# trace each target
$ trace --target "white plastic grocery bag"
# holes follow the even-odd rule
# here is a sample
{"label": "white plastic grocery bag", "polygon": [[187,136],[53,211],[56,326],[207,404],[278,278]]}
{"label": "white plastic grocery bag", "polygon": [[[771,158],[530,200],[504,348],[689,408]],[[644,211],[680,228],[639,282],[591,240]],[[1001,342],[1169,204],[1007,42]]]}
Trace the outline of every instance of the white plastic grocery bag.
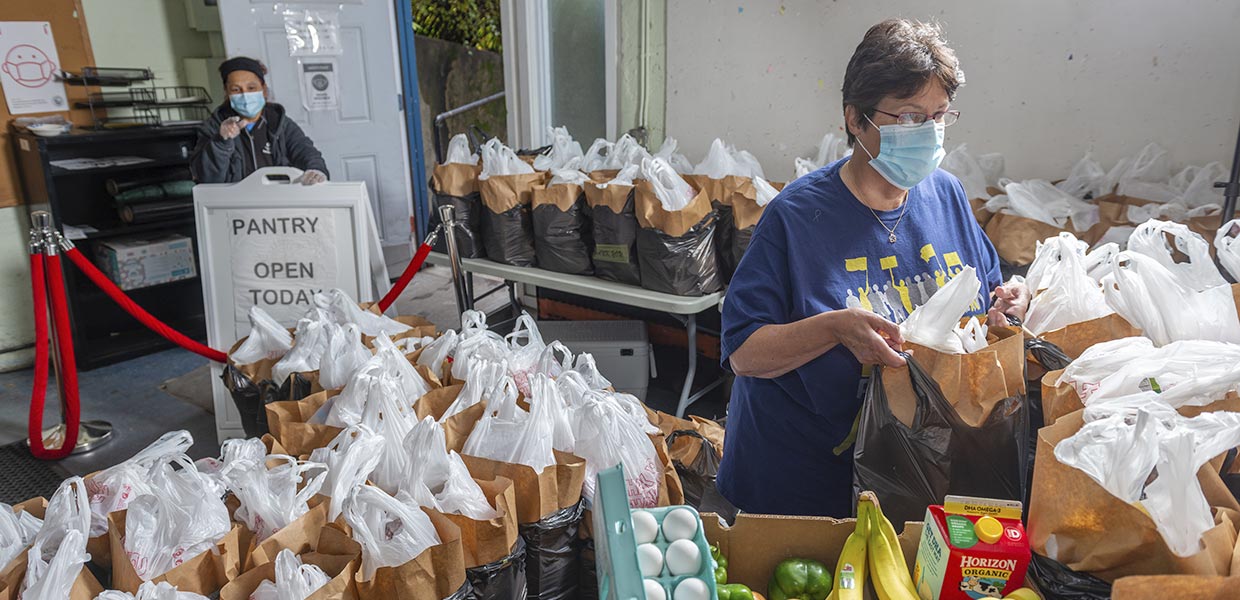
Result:
{"label": "white plastic grocery bag", "polygon": [[[307,503],[320,490],[327,475],[326,466],[320,463],[302,462],[291,456],[274,454],[255,460],[236,461],[226,466],[222,474],[230,490],[241,504],[235,513],[235,518],[247,526],[254,533],[259,543],[309,511]],[[262,442],[254,437],[249,440],[227,440],[225,444],[244,443],[263,447]]]}
{"label": "white plastic grocery bag", "polygon": [[680,211],[687,207],[696,195],[693,187],[664,160],[656,158],[647,160],[642,163],[642,177],[648,180],[656,196],[665,211],[672,212]]}
{"label": "white plastic grocery bag", "polygon": [[249,334],[245,340],[229,357],[237,365],[251,364],[266,359],[278,359],[288,352],[292,345],[292,337],[290,333],[261,308],[256,305],[251,307],[248,316],[251,328]]}
{"label": "white plastic grocery bag", "polygon": [[660,158],[666,160],[678,173],[685,174],[693,172],[693,166],[683,154],[676,152],[678,145],[677,139],[670,137],[665,137],[660,149],[652,156]]}
{"label": "white plastic grocery bag", "polygon": [[960,144],[946,154],[941,164],[942,169],[956,176],[960,181],[968,199],[986,199],[990,197],[986,177],[976,159],[968,152],[967,144]]}
{"label": "white plastic grocery bag", "polygon": [[493,175],[510,175],[533,174],[535,169],[520,159],[512,149],[505,145],[496,138],[492,138],[480,148],[482,167],[478,180],[487,180]]}
{"label": "white plastic grocery bag", "polygon": [[[1046,245],[1040,248],[1034,263],[1040,270],[1037,286],[1040,290],[1031,300],[1025,320],[1025,327],[1036,336],[1071,325],[1102,317],[1114,312],[1107,304],[1100,285],[1090,276],[1085,268],[1083,246],[1068,233],[1063,233],[1059,237],[1047,240]],[[1031,275],[1035,269],[1031,266]]]}
{"label": "white plastic grocery bag", "polygon": [[87,492],[82,478],[74,476],[63,481],[49,502],[45,514],[43,525],[32,541],[28,555],[28,561],[20,597],[29,600],[61,600],[69,597],[69,592],[83,565],[91,557],[85,552],[91,517]]}
{"label": "white plastic grocery bag", "polygon": [[319,383],[324,390],[342,389],[356,371],[371,358],[372,354],[362,343],[360,330],[353,324],[347,324],[342,327],[335,327],[328,330],[326,349],[320,361]]}
{"label": "white plastic grocery bag", "polygon": [[1105,189],[1107,174],[1093,157],[1091,152],[1086,152],[1083,158],[1074,164],[1066,179],[1055,184],[1057,188],[1077,198],[1083,199],[1087,197],[1097,198],[1106,194],[1111,190]]}
{"label": "white plastic grocery bag", "polygon": [[130,503],[125,524],[124,547],[138,577],[147,581],[200,554],[211,550],[230,530],[231,523],[227,508],[219,495],[214,483],[187,459],[178,457],[174,462],[182,468],[174,471],[170,464],[159,465],[152,470],[152,493],[140,496]]}
{"label": "white plastic grocery bag", "polygon": [[403,491],[394,498],[376,487],[358,486],[345,502],[344,515],[345,521],[353,529],[353,537],[361,546],[362,561],[360,581],[371,581],[379,568],[399,566],[413,559],[427,549],[442,542],[428,516]]}
{"label": "white plastic grocery bag", "polygon": [[382,315],[361,309],[355,301],[342,290],[338,289],[333,289],[313,295],[313,300],[316,307],[324,311],[332,321],[339,325],[356,324],[364,335],[373,337],[381,334],[394,335],[408,331],[411,327]]}
{"label": "white plastic grocery bag", "polygon": [[1219,229],[1214,239],[1214,243],[1219,261],[1235,281],[1240,281],[1240,243],[1237,243],[1237,237],[1240,233],[1240,219],[1233,219]]}
{"label": "white plastic grocery bag", "polygon": [[623,464],[630,507],[651,508],[657,505],[662,475],[662,468],[656,450],[644,430],[642,423],[632,418],[623,405],[605,392],[592,391],[588,393],[581,406],[574,411],[575,454],[586,459],[586,474],[582,497],[593,500],[598,472]]}
{"label": "white plastic grocery bag", "polygon": [[[1149,220],[1138,226],[1129,238],[1128,251],[1151,257],[1173,274],[1180,284],[1195,291],[1201,291],[1210,288],[1227,284],[1218,271],[1209,253],[1210,245],[1206,240],[1183,224],[1165,221]],[[1177,262],[1172,251],[1177,251],[1187,257],[1188,262]]]}
{"label": "white plastic grocery bag", "polygon": [[478,155],[471,152],[470,144],[467,135],[462,133],[454,136],[450,139],[444,164],[460,164],[477,165],[479,159]]}
{"label": "white plastic grocery bag", "polygon": [[[553,444],[555,426],[552,403],[530,398],[530,413],[517,406],[515,397],[506,396],[501,399],[493,399],[471,433],[463,448],[463,454],[504,462],[527,465],[539,473],[554,463]],[[536,379],[545,377],[536,374]]]}
{"label": "white plastic grocery bag", "polygon": [[22,552],[26,550],[42,526],[42,520],[35,517],[24,511],[15,514],[12,506],[0,502],[0,564],[7,565]]}
{"label": "white plastic grocery bag", "polygon": [[565,126],[549,128],[549,135],[552,139],[548,153],[535,156],[533,164],[534,169],[541,171],[552,171],[564,169],[573,160],[580,162],[584,155],[580,144],[573,139]]}
{"label": "white plastic grocery bag", "polygon": [[331,578],[315,564],[304,564],[300,558],[287,549],[283,549],[277,554],[275,564],[275,581],[263,580],[250,596],[250,600],[304,600],[329,582]]}
{"label": "white plastic grocery bag", "polygon": [[1102,284],[1107,303],[1119,314],[1158,345],[1164,345],[1177,340],[1210,340],[1240,343],[1240,320],[1237,316],[1235,301],[1229,286],[1218,286],[1198,292],[1183,285],[1178,277],[1153,258],[1135,252],[1119,252],[1111,261],[1110,272],[1103,277]]}
{"label": "white plastic grocery bag", "polygon": [[98,472],[84,482],[88,492],[91,517],[90,537],[98,537],[108,532],[108,513],[125,510],[133,498],[149,492],[150,488],[148,473],[155,464],[169,461],[176,457],[183,456],[193,443],[192,435],[183,429],[166,433],[129,459]]}
{"label": "white plastic grocery bag", "polygon": [[96,596],[95,600],[208,600],[207,597],[196,593],[179,591],[176,587],[166,582],[155,583],[149,582],[144,582],[139,587],[136,594],[132,595],[126,592],[113,590],[107,590]]}
{"label": "white plastic grocery bag", "polygon": [[901,333],[905,340],[945,353],[960,354],[965,352],[960,337],[953,332],[964,314],[969,311],[970,306],[978,302],[981,283],[974,268],[970,266],[963,269],[938,291],[924,304],[916,308],[900,326]]}
{"label": "white plastic grocery bag", "polygon": [[328,510],[328,521],[334,521],[341,514],[343,503],[353,489],[363,485],[378,465],[385,443],[383,436],[377,434],[369,427],[362,425],[354,425],[345,429],[324,448],[315,449],[309,458],[312,462],[326,465],[326,475],[321,488],[324,494],[332,498]]}

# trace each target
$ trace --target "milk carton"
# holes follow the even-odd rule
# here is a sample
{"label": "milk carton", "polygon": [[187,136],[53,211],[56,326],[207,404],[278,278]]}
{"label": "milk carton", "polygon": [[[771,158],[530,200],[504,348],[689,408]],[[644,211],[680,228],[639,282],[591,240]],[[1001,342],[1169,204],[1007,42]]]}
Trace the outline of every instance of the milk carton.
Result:
{"label": "milk carton", "polygon": [[953,496],[948,496],[943,506],[933,505],[928,507],[913,576],[920,597],[924,600],[973,600],[991,598],[1001,598],[1024,585],[1025,573],[1031,558],[1029,543],[1021,520],[1022,508],[1021,502]]}

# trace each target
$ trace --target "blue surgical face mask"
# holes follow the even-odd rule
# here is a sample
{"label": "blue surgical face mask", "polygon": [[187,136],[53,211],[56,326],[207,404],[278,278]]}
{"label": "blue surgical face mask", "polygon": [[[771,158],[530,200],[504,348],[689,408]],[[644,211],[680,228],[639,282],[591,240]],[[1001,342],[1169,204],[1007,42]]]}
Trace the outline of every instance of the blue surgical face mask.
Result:
{"label": "blue surgical face mask", "polygon": [[881,176],[896,187],[907,190],[915,186],[936,170],[945,156],[943,146],[945,126],[942,122],[928,120],[915,128],[896,124],[877,126],[867,117],[871,124],[877,127],[880,133],[880,152],[876,157],[858,141],[862,148],[871,159],[869,163]]}
{"label": "blue surgical face mask", "polygon": [[244,117],[249,118],[254,118],[260,114],[265,105],[264,91],[255,91],[229,95],[230,106],[238,113]]}

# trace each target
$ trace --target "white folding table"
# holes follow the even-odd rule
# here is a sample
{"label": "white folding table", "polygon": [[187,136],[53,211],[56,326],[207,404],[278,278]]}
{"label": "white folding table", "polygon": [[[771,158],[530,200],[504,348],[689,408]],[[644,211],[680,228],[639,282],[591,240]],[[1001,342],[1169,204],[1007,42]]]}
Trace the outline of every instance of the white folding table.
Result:
{"label": "white folding table", "polygon": [[[509,288],[510,302],[519,310],[514,286],[519,283],[669,314],[685,325],[688,336],[688,369],[679,400],[676,415],[682,418],[688,406],[722,383],[722,379],[717,379],[695,393],[692,389],[697,368],[698,351],[697,340],[697,314],[709,309],[721,306],[722,292],[700,296],[680,296],[652,291],[639,287],[605,280],[589,276],[563,274],[536,268],[510,266],[483,259],[461,259],[460,265],[463,272],[503,279]],[[426,261],[431,264],[450,267],[450,258],[445,254],[432,251]],[[472,285],[468,291],[472,295]]]}

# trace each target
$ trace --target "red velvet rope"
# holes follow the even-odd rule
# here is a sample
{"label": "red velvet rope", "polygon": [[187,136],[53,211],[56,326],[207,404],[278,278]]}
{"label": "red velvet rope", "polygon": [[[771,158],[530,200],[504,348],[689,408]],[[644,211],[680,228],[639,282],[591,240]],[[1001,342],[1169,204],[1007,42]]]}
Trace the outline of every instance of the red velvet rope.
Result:
{"label": "red velvet rope", "polygon": [[397,281],[393,286],[378,303],[378,307],[381,312],[385,312],[396,299],[404,290],[421,267],[432,249],[429,244],[423,243],[413,257]]}
{"label": "red velvet rope", "polygon": [[210,348],[179,333],[143,309],[135,303],[77,249],[73,247],[64,253],[89,279],[115,302],[144,325],[180,347],[216,362],[224,363],[227,359],[226,353]]}
{"label": "red velvet rope", "polygon": [[[28,423],[28,433],[32,455],[39,459],[56,460],[68,456],[76,445],[79,430],[80,408],[75,364],[68,324],[68,314],[63,283],[63,276],[59,257],[40,254],[31,254],[31,270],[34,302],[35,346],[34,381]],[[48,370],[49,351],[47,310],[49,292],[57,326],[57,339],[62,361],[61,366],[65,395],[65,438],[60,449],[49,449],[44,446],[42,424],[49,375]],[[53,285],[47,286],[49,276]]]}

